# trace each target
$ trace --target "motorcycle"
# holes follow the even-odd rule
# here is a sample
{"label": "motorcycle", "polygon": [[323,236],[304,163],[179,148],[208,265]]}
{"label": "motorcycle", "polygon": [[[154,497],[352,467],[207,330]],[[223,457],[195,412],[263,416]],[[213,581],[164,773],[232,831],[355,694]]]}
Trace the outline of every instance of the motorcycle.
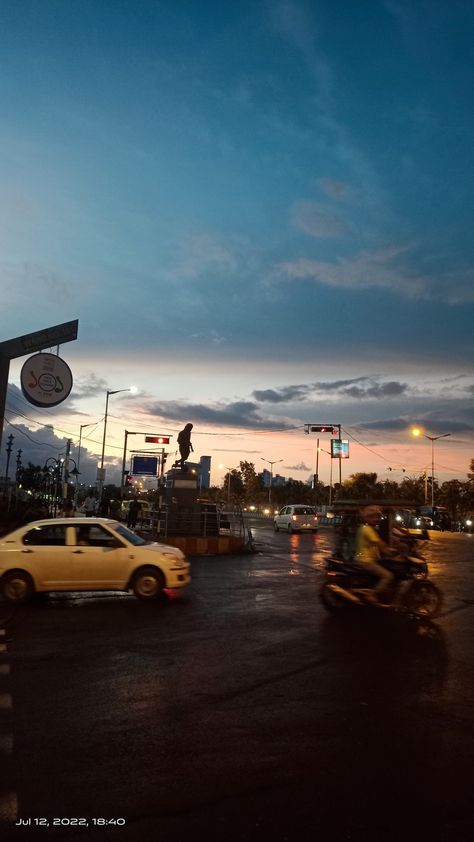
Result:
{"label": "motorcycle", "polygon": [[428,569],[426,561],[419,555],[398,555],[378,561],[394,575],[393,581],[383,592],[383,604],[373,602],[373,587],[378,577],[348,561],[331,557],[327,562],[325,578],[320,591],[320,597],[325,608],[334,613],[353,607],[369,607],[375,610],[384,609],[407,613],[419,618],[433,618],[440,613],[443,600],[441,591],[428,577]]}

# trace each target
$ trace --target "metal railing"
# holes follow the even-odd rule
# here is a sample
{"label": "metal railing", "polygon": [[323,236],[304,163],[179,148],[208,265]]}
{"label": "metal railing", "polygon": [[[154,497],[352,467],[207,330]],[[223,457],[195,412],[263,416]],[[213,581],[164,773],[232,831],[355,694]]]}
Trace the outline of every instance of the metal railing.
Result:
{"label": "metal railing", "polygon": [[168,535],[183,536],[206,537],[230,536],[243,537],[248,533],[241,511],[224,512],[216,511],[186,511],[162,509],[153,511],[138,519],[136,528],[141,533],[150,535],[153,540],[165,539]]}

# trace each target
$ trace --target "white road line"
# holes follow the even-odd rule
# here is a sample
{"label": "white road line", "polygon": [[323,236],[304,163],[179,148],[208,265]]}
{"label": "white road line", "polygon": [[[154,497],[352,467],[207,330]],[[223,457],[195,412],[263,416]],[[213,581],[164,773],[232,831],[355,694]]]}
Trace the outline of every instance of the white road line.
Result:
{"label": "white road line", "polygon": [[12,698],[10,694],[6,693],[2,694],[0,694],[0,710],[11,710],[12,708]]}
{"label": "white road line", "polygon": [[4,823],[14,823],[18,817],[18,802],[16,793],[13,792],[9,793],[0,794],[0,821]]}

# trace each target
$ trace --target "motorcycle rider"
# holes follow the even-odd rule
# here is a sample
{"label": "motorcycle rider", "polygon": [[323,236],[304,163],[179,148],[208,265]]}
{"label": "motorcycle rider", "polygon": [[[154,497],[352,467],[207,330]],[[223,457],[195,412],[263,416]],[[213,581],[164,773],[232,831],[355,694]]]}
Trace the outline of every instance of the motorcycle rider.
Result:
{"label": "motorcycle rider", "polygon": [[392,550],[381,538],[375,528],[380,521],[383,512],[379,507],[371,505],[361,510],[362,523],[357,530],[354,560],[355,564],[362,570],[373,573],[378,579],[373,589],[363,589],[366,599],[375,604],[381,604],[379,597],[394,579],[393,574],[379,563],[382,557],[392,555]]}

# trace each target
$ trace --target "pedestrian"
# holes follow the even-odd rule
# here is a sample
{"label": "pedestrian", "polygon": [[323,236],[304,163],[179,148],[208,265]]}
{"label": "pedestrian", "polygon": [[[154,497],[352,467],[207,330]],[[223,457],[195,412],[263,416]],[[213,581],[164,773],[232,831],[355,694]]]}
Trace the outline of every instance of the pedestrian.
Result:
{"label": "pedestrian", "polygon": [[129,505],[127,523],[127,527],[134,529],[136,525],[138,515],[141,510],[142,506],[141,502],[137,498],[133,498],[130,502]]}
{"label": "pedestrian", "polygon": [[110,506],[110,502],[107,496],[107,495],[104,494],[101,499],[99,508],[100,516],[103,517],[107,518],[109,515]]}
{"label": "pedestrian", "polygon": [[94,516],[96,509],[96,500],[94,495],[88,494],[89,495],[85,498],[83,506],[86,517],[90,517]]}

